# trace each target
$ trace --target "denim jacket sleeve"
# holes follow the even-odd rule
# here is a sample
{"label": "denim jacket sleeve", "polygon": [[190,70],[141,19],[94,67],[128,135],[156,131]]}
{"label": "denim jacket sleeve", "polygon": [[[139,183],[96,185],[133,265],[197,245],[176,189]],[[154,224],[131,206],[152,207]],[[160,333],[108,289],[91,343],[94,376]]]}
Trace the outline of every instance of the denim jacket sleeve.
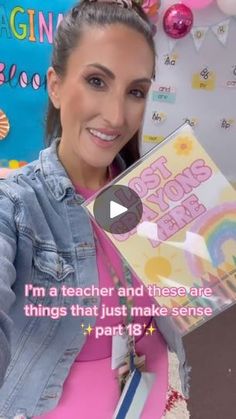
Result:
{"label": "denim jacket sleeve", "polygon": [[16,237],[17,237],[15,225],[15,207],[14,202],[3,189],[2,186],[3,181],[0,181],[0,268],[0,344],[0,387],[2,386],[7,367],[10,361],[10,333],[12,325],[12,321],[8,314],[9,311],[16,298],[14,293],[11,288],[14,283],[16,277],[16,273],[14,265],[14,261],[16,252]]}

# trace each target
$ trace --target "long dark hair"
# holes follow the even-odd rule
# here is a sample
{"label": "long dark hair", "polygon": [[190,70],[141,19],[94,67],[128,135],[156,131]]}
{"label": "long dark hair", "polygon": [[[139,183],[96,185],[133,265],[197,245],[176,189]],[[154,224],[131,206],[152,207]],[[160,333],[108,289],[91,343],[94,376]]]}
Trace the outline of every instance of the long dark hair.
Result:
{"label": "long dark hair", "polygon": [[[77,46],[84,30],[92,26],[98,26],[102,27],[116,23],[120,23],[136,30],[144,36],[148,44],[153,52],[154,62],[155,63],[156,54],[151,25],[147,16],[140,5],[132,1],[132,8],[123,8],[118,3],[112,2],[108,2],[83,0],[74,6],[59,24],[54,40],[53,47],[52,60],[51,64],[57,74],[63,77],[66,72],[66,67],[68,59],[71,53]],[[60,119],[60,110],[55,108],[49,97],[48,108],[46,118],[46,146],[50,145],[54,138],[62,136],[62,129]],[[140,131],[137,131],[120,152],[120,154],[128,167],[140,158],[139,142]],[[154,63],[153,78],[155,77],[155,65]]]}

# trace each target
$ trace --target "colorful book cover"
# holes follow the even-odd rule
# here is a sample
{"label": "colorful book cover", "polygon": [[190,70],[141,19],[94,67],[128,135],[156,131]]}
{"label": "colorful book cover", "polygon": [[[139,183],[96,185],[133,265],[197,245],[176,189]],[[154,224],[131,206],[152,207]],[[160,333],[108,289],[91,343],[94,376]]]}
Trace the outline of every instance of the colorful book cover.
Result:
{"label": "colorful book cover", "polygon": [[[129,232],[122,234],[105,233],[124,258],[161,307],[165,307],[161,315],[170,315],[183,335],[199,326],[234,303],[236,299],[236,192],[197,140],[191,127],[186,124],[177,130],[108,185],[126,185],[137,193],[142,201],[143,209],[142,217],[138,225]],[[93,209],[96,195],[83,204],[93,219],[94,217]]]}

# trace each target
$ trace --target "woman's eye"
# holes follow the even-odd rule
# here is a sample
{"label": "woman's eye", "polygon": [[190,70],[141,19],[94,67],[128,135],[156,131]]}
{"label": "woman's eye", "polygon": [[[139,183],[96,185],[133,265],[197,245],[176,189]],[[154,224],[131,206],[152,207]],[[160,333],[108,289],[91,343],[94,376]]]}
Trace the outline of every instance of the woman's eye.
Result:
{"label": "woman's eye", "polygon": [[91,86],[100,88],[103,87],[104,87],[104,82],[98,77],[91,77],[87,79],[88,82]]}
{"label": "woman's eye", "polygon": [[[104,88],[105,86],[105,84],[101,78],[97,76],[93,76],[86,79],[89,85],[96,88]],[[142,90],[137,89],[133,89],[132,91],[131,89],[131,94],[137,98],[139,99],[143,99],[147,96],[146,95]]]}
{"label": "woman's eye", "polygon": [[144,92],[140,90],[136,89],[135,89],[130,92],[137,98],[143,98],[143,100],[146,96]]}

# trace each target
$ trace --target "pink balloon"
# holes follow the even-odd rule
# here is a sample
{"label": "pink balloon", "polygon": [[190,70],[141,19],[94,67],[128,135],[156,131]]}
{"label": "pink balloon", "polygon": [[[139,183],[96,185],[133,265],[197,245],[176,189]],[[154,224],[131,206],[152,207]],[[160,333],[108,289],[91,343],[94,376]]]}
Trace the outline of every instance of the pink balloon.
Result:
{"label": "pink balloon", "polygon": [[193,14],[190,8],[183,4],[174,4],[166,10],[163,19],[163,26],[165,31],[167,35],[173,38],[178,39],[183,37],[187,35],[190,31],[192,27],[193,23]]}
{"label": "pink balloon", "polygon": [[215,0],[182,0],[185,5],[191,8],[196,9],[202,9],[207,7]]}

